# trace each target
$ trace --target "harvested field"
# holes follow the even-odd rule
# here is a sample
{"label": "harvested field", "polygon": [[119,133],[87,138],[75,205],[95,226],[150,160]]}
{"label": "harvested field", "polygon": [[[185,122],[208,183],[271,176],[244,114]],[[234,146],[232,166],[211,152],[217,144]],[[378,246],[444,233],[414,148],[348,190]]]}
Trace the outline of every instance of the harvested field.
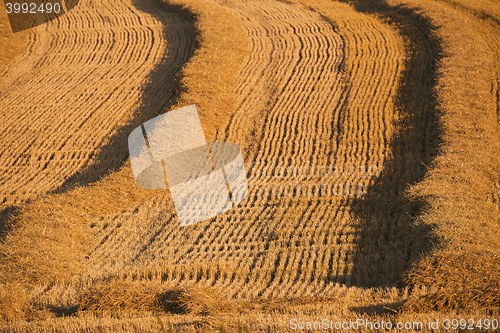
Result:
{"label": "harvested field", "polygon": [[[500,310],[499,269],[500,188],[499,5],[488,1],[450,0],[344,0],[179,0],[136,2],[122,0],[107,4],[85,1],[65,17],[30,32],[28,50],[11,64],[0,80],[3,132],[14,138],[0,153],[3,171],[4,211],[21,204],[0,244],[0,329],[7,331],[41,330],[170,331],[188,332],[209,329],[244,331],[293,331],[289,320],[314,321],[324,317],[336,321],[361,319],[428,323],[428,319],[497,318]],[[197,104],[207,141],[237,142],[244,154],[250,194],[238,207],[212,219],[180,229],[169,192],[140,190],[134,183],[127,156],[126,138],[131,130],[157,114],[193,103]]]}
{"label": "harvested field", "polygon": [[[205,281],[213,286],[230,290],[230,297],[244,298],[313,295],[325,293],[337,283],[356,283],[352,275],[352,254],[356,252],[357,221],[348,208],[354,197],[354,185],[367,187],[372,179],[360,174],[362,169],[381,170],[392,128],[385,127],[392,122],[395,112],[392,104],[385,102],[395,97],[402,60],[399,41],[394,31],[372,19],[366,18],[344,6],[344,26],[353,27],[341,35],[330,21],[315,12],[304,8],[272,1],[259,1],[229,4],[241,19],[252,43],[251,56],[242,70],[247,76],[240,77],[241,104],[221,140],[238,143],[247,154],[247,161],[254,163],[249,180],[253,191],[241,207],[210,222],[179,230],[172,216],[160,212],[168,203],[164,200],[157,200],[126,215],[111,216],[98,225],[107,226],[96,234],[102,241],[90,256],[92,268],[101,266],[105,274],[135,276],[140,273],[131,273],[140,262],[142,274],[167,281]],[[304,186],[319,189],[322,180],[331,184],[353,184],[353,193],[327,196],[294,193],[292,199],[285,195],[275,198],[258,192],[265,184],[284,188],[288,183],[296,184],[299,179],[292,176],[278,177],[274,171],[277,166],[283,168],[308,166],[312,168],[336,166],[344,171],[328,176],[312,174],[300,180]],[[363,54],[358,50],[365,41],[369,51]],[[272,172],[272,179],[264,179],[266,170]],[[144,230],[131,237],[131,229]],[[277,44],[284,51],[274,55]],[[253,141],[247,131],[256,133]],[[367,73],[373,73],[366,82]],[[353,54],[352,61],[346,53]],[[121,251],[123,245],[128,251]]]}
{"label": "harvested field", "polygon": [[[3,146],[0,156],[0,211],[22,204],[39,196],[59,189],[65,184],[77,181],[84,183],[96,180],[108,170],[117,167],[127,155],[126,131],[161,111],[169,102],[176,87],[174,77],[192,54],[195,44],[192,25],[186,15],[172,12],[167,5],[155,2],[136,4],[131,1],[105,4],[82,1],[76,9],[57,20],[30,31],[27,49],[2,76],[0,91],[1,125],[0,130]],[[146,85],[148,80],[163,84],[160,88]],[[124,14],[116,16],[117,11]]]}

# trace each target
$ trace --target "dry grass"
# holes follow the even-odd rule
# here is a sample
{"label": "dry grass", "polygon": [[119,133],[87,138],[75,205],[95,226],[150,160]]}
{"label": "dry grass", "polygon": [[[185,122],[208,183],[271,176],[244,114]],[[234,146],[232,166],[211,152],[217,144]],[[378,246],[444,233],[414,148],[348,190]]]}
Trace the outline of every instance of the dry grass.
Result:
{"label": "dry grass", "polygon": [[[46,310],[32,308],[33,297],[31,291],[36,285],[49,285],[70,283],[83,274],[87,255],[95,245],[92,236],[92,226],[101,225],[104,216],[135,210],[137,205],[152,197],[163,197],[163,192],[142,190],[135,185],[128,162],[123,167],[90,186],[84,187],[78,185],[64,193],[56,194],[37,200],[23,208],[15,217],[8,222],[7,231],[0,245],[1,262],[0,281],[2,288],[2,304],[18,304],[17,307],[6,306],[2,311],[3,319],[37,318],[35,313]],[[231,85],[237,77],[239,62],[244,50],[245,43],[240,43],[236,38],[242,34],[229,19],[227,26],[215,31],[208,27],[208,23],[227,19],[223,11],[219,11],[216,3],[207,3],[197,9],[199,20],[198,25],[203,33],[203,40],[199,40],[201,49],[185,71],[190,80],[190,94],[205,94],[205,89],[209,91],[217,88],[211,84],[215,82],[219,85]],[[203,123],[205,131],[215,136],[215,126],[224,121],[235,109],[227,95],[207,94],[207,99],[199,99],[200,109],[215,110],[219,116],[210,114]],[[234,52],[234,61],[226,66],[221,59],[228,58],[225,52]],[[186,91],[178,96],[178,103],[188,100]],[[214,78],[207,84],[206,77],[200,77],[199,72]],[[222,53],[220,58],[207,57],[207,53],[214,54]],[[219,34],[221,30],[226,39],[221,39]],[[208,18],[213,16],[212,21],[207,22]],[[209,117],[214,124],[206,121]]]}
{"label": "dry grass", "polygon": [[0,73],[4,71],[21,53],[25,51],[28,44],[28,32],[21,32],[14,34],[11,29],[9,20],[6,12],[4,3],[0,3],[0,45],[2,48],[2,52],[0,58]]}
{"label": "dry grass", "polygon": [[17,320],[28,318],[35,320],[42,320],[51,317],[50,312],[46,309],[36,307],[32,302],[29,296],[29,292],[26,287],[17,283],[12,283],[12,282],[6,285],[2,285],[0,289],[0,322],[14,322]]}
{"label": "dry grass", "polygon": [[[2,72],[8,68],[11,63],[24,52],[25,52],[28,45],[28,40],[29,32],[25,31],[14,34],[11,29],[7,14],[5,8],[3,1],[0,5],[0,46],[3,48],[0,56],[0,78]],[[3,230],[6,218],[13,210],[2,212],[0,209],[0,234]],[[0,202],[4,200],[3,197]]]}
{"label": "dry grass", "polygon": [[[0,244],[0,252],[2,256],[0,280],[4,284],[10,281],[15,281],[31,286],[38,284],[50,284],[56,282],[67,282],[82,273],[82,264],[93,242],[91,238],[91,226],[99,222],[102,216],[130,206],[139,200],[145,200],[156,193],[139,189],[135,185],[129,169],[125,168],[114,173],[103,180],[88,187],[77,187],[68,193],[54,195],[47,198],[35,201],[13,219],[6,225],[9,231]],[[94,192],[92,196],[87,195],[89,191]],[[32,244],[36,238],[36,247]]]}
{"label": "dry grass", "polygon": [[[440,72],[437,90],[443,131],[443,143],[440,148],[440,154],[430,168],[423,182],[411,188],[408,195],[427,199],[428,207],[416,221],[432,227],[440,242],[438,248],[427,258],[417,264],[408,278],[409,283],[416,286],[434,287],[432,293],[420,300],[410,302],[407,308],[424,310],[433,309],[443,311],[464,308],[498,309],[498,296],[500,292],[500,269],[498,263],[500,252],[500,243],[497,236],[500,232],[500,170],[498,162],[500,158],[499,116],[500,102],[498,95],[500,62],[498,57],[500,30],[497,22],[488,17],[477,17],[477,10],[461,9],[438,2],[417,3],[441,28],[436,31],[441,35],[446,56],[440,64]],[[493,17],[499,8],[498,3],[459,1],[475,8],[490,12]],[[449,10],[452,14],[444,14]]]}
{"label": "dry grass", "polygon": [[[93,184],[37,200],[21,209],[0,246],[0,313],[5,331],[36,330],[36,324],[52,330],[155,331],[175,330],[181,332],[217,329],[221,325],[231,331],[290,331],[290,318],[313,321],[319,318],[424,321],[431,318],[483,318],[500,310],[499,209],[498,71],[496,7],[478,3],[483,14],[491,10],[491,17],[478,15],[473,3],[463,0],[458,13],[456,2],[404,0],[412,9],[400,6],[404,1],[351,1],[344,3],[323,0],[261,1],[257,6],[247,1],[171,0],[195,13],[199,48],[184,68],[179,91],[169,109],[196,102],[206,136],[240,143],[248,158],[261,161],[260,172],[267,165],[290,163],[320,165],[376,164],[382,173],[380,178],[362,180],[369,189],[368,197],[333,200],[301,199],[286,200],[270,196],[253,198],[228,215],[181,230],[175,223],[169,193],[137,189],[128,164]],[[77,304],[73,318],[53,318],[72,309],[59,304]],[[406,270],[408,288],[393,288]],[[55,291],[74,288],[75,294],[58,296]],[[428,254],[429,239],[436,241],[434,250]],[[492,26],[487,30],[482,19]]]}
{"label": "dry grass", "polygon": [[207,316],[223,312],[228,312],[228,301],[214,288],[198,286],[178,287],[167,289],[161,285],[149,284],[142,282],[117,281],[94,284],[85,289],[82,293],[81,300],[77,311],[111,312],[118,312],[122,310],[145,311],[157,311],[174,313],[179,314],[191,314],[197,316]]}
{"label": "dry grass", "polygon": [[193,58],[183,69],[183,77],[180,90],[181,94],[172,109],[191,104],[196,104],[201,120],[205,136],[209,142],[215,140],[217,131],[223,129],[231,117],[236,113],[238,106],[238,96],[233,92],[241,71],[242,65],[250,52],[248,38],[241,29],[241,25],[225,7],[219,5],[216,1],[210,0],[200,2],[195,0],[170,0],[169,3],[179,5],[193,12],[197,16],[196,27],[201,33],[199,40],[200,45]]}
{"label": "dry grass", "polygon": [[428,295],[411,299],[405,304],[404,309],[408,311],[428,312],[433,311],[448,311],[460,309],[471,311],[481,309],[495,313],[500,313],[500,291],[499,287],[500,275],[500,259],[498,253],[482,250],[474,251],[471,247],[465,250],[457,251],[443,250],[418,263],[415,268],[410,271],[408,279],[413,284],[427,287]]}
{"label": "dry grass", "polygon": [[[337,296],[328,300],[316,299],[277,300],[266,303],[225,301],[215,292],[209,288],[180,288],[166,290],[162,293],[154,287],[143,286],[138,290],[136,285],[115,284],[111,283],[102,289],[96,288],[87,300],[91,299],[92,307],[102,309],[94,312],[87,311],[77,312],[75,316],[60,318],[49,318],[42,321],[25,322],[21,321],[0,324],[0,330],[11,332],[21,332],[26,331],[41,332],[58,330],[73,332],[84,330],[103,332],[165,332],[220,332],[221,328],[228,332],[295,332],[290,327],[290,319],[307,322],[314,322],[326,318],[334,322],[338,321],[363,319],[372,321],[411,322],[422,322],[426,328],[430,320],[439,320],[441,324],[445,319],[482,318],[496,318],[476,312],[428,312],[421,314],[413,312],[401,314],[394,311],[394,304],[379,303],[390,300],[398,302],[406,297],[396,290],[386,291],[375,291],[369,292],[351,288],[339,287]],[[150,304],[164,304],[172,312],[164,313],[161,305],[147,305],[142,308],[153,308],[155,311],[136,311],[138,304],[144,305],[144,299],[151,300]],[[130,290],[131,299],[138,297],[136,303],[127,300],[120,288]],[[145,294],[142,290],[155,293],[155,298]],[[351,332],[363,332],[369,331],[361,327]],[[447,332],[442,328],[433,332]],[[191,308],[182,305],[192,304]],[[409,332],[419,331],[410,329]],[[113,290],[113,284],[117,289]]]}
{"label": "dry grass", "polygon": [[[0,245],[1,263],[0,284],[2,291],[0,304],[4,304],[6,312],[2,312],[4,319],[36,318],[47,314],[46,309],[33,306],[32,289],[39,285],[52,286],[57,283],[62,284],[72,283],[85,272],[86,257],[94,242],[91,237],[91,227],[100,221],[101,216],[133,205],[138,200],[147,200],[154,192],[136,189],[130,169],[125,169],[115,173],[90,187],[78,187],[67,193],[54,195],[44,199],[36,201],[27,206],[31,209],[24,210],[7,224],[8,233],[4,236]],[[19,304],[12,308],[6,304]],[[88,195],[89,190],[94,192],[93,196]]]}
{"label": "dry grass", "polygon": [[[109,170],[119,167],[127,157],[127,132],[158,113],[171,98],[176,85],[175,78],[182,66],[191,56],[195,41],[192,31],[192,24],[180,13],[169,11],[166,5],[160,2],[149,2],[135,7],[131,0],[114,3],[96,3],[81,1],[77,7],[66,15],[30,30],[30,42],[23,57],[3,74],[1,86],[2,91],[0,125],[3,147],[0,157],[0,215],[35,198],[57,191],[74,182],[74,178],[83,183],[95,182]],[[152,77],[152,72],[161,77],[162,89],[152,91],[146,82]],[[116,20],[115,12],[122,12],[125,21]],[[144,104],[153,93],[156,103]],[[121,31],[117,44],[116,31]]]}
{"label": "dry grass", "polygon": [[[138,282],[117,281],[94,285],[83,291],[80,303],[77,311],[82,311],[103,314],[107,313],[116,314],[127,312],[148,312],[165,313],[189,315],[197,318],[198,324],[217,328],[222,324],[236,324],[229,317],[238,313],[247,312],[261,305],[250,304],[246,302],[231,302],[221,295],[218,290],[210,287],[200,286],[178,287],[167,289],[163,286],[155,284],[146,284]],[[276,302],[274,308],[283,307]],[[269,304],[264,307],[270,308]]]}

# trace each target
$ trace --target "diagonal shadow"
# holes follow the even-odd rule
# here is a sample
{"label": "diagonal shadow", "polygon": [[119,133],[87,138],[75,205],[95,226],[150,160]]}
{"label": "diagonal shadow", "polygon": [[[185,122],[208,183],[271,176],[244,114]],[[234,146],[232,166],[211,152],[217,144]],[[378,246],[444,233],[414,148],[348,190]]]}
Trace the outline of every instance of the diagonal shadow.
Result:
{"label": "diagonal shadow", "polygon": [[146,121],[166,111],[179,98],[179,82],[182,76],[182,67],[188,62],[198,47],[197,38],[199,33],[195,27],[195,16],[192,12],[177,5],[171,5],[158,0],[148,1],[132,0],[133,5],[140,10],[153,16],[164,25],[163,36],[167,42],[168,50],[164,55],[162,60],[148,77],[142,91],[143,97],[139,108],[133,121],[120,128],[110,140],[109,144],[102,148],[94,158],[96,162],[66,181],[63,187],[63,191],[75,184],[86,185],[97,180],[108,172],[120,166],[128,157],[128,135],[137,127]]}
{"label": "diagonal shadow", "polygon": [[[161,61],[148,77],[142,91],[142,100],[134,119],[117,130],[109,140],[108,144],[100,149],[93,157],[94,162],[81,171],[66,180],[62,187],[47,194],[65,193],[70,190],[76,185],[86,186],[96,181],[113,170],[121,166],[128,157],[128,135],[138,126],[150,119],[165,112],[180,97],[180,82],[183,67],[191,58],[198,47],[198,41],[199,32],[195,26],[196,17],[192,12],[178,5],[171,5],[159,0],[144,1],[138,0],[132,0],[133,5],[138,9],[154,17],[163,24],[163,37],[167,42],[168,47]],[[0,238],[8,231],[7,222],[16,215],[19,209],[18,207],[9,207],[0,211]]]}
{"label": "diagonal shadow", "polygon": [[395,125],[397,133],[390,143],[389,151],[392,153],[384,163],[384,169],[373,185],[367,188],[365,197],[353,199],[352,213],[361,221],[357,232],[357,248],[352,257],[353,265],[350,278],[350,284],[366,287],[401,286],[404,273],[423,253],[430,251],[436,241],[430,226],[417,225],[414,221],[421,214],[425,204],[423,199],[410,199],[405,196],[405,191],[412,185],[421,181],[438,153],[442,134],[439,122],[440,117],[436,95],[436,83],[439,60],[442,53],[440,41],[433,32],[436,28],[429,20],[415,9],[399,5],[393,7],[383,0],[340,0],[353,6],[357,11],[367,14],[374,14],[397,29],[404,39],[407,57],[397,94],[396,106],[400,113],[400,120]]}

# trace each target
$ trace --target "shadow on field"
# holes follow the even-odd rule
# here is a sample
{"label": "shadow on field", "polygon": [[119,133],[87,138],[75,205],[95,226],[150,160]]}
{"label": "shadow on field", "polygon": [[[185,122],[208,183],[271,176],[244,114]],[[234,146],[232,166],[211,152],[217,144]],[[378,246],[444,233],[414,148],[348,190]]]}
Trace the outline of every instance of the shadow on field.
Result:
{"label": "shadow on field", "polygon": [[12,217],[16,215],[18,211],[18,207],[8,207],[0,211],[0,240],[4,237],[8,229],[9,228],[6,228],[7,221]]}
{"label": "shadow on field", "polygon": [[[70,190],[77,184],[85,186],[100,179],[111,171],[121,166],[128,157],[128,136],[135,128],[151,118],[163,113],[174,104],[180,93],[179,82],[182,76],[182,67],[190,60],[198,46],[197,37],[199,33],[195,26],[196,17],[192,12],[179,6],[167,4],[160,0],[143,1],[139,0],[132,0],[133,5],[140,10],[151,15],[164,24],[163,36],[167,42],[168,47],[161,62],[149,76],[142,90],[142,99],[133,121],[124,125],[116,130],[106,145],[96,152],[91,161],[82,171],[71,177],[58,189],[48,194],[64,193]],[[9,221],[17,214],[19,207],[11,206],[0,210],[0,239],[10,230]]]}
{"label": "shadow on field", "polygon": [[425,204],[423,199],[410,199],[405,196],[405,190],[422,180],[427,170],[437,155],[441,139],[438,105],[435,94],[438,63],[442,53],[440,41],[433,32],[435,28],[428,19],[413,9],[402,6],[391,6],[383,1],[359,0],[340,0],[348,3],[360,12],[377,15],[380,19],[395,27],[405,40],[407,56],[397,97],[396,106],[400,113],[400,119],[395,126],[397,133],[389,145],[392,153],[384,163],[384,170],[367,191],[364,197],[353,201],[352,212],[361,222],[358,232],[357,249],[354,254],[351,284],[365,287],[400,286],[405,272],[423,253],[429,252],[436,241],[430,227],[415,224],[415,219],[421,214]]}
{"label": "shadow on field", "polygon": [[142,90],[142,100],[133,121],[118,129],[108,144],[99,151],[94,158],[94,164],[90,164],[81,172],[66,181],[62,191],[66,191],[75,184],[85,185],[94,182],[112,170],[120,167],[128,157],[128,137],[132,130],[146,121],[166,112],[180,95],[180,88],[179,83],[182,77],[182,68],[191,58],[198,47],[197,37],[200,33],[195,27],[196,16],[191,12],[177,5],[171,5],[158,0],[149,1],[133,0],[133,5],[140,10],[151,15],[164,24],[163,36],[167,42],[168,47],[161,62],[149,76]]}

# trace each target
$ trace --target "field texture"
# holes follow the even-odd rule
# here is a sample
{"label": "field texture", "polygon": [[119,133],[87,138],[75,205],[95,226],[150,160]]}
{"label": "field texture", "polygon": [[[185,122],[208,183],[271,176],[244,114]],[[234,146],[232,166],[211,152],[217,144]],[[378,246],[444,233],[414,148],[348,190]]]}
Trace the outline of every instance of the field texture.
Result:
{"label": "field texture", "polygon": [[[81,1],[78,7],[62,18],[29,31],[25,52],[13,51],[0,74],[0,134],[0,218],[5,224],[0,245],[0,329],[7,331],[183,331],[208,330],[289,331],[291,318],[312,322],[318,318],[423,321],[429,318],[500,318],[500,163],[500,5],[494,1],[444,0],[331,1],[327,0],[207,0]],[[142,190],[135,185],[127,156],[127,135],[136,127],[158,114],[193,103],[197,104],[207,141],[236,142],[243,151],[251,194],[237,208],[207,221],[180,229],[170,192]]]}
{"label": "field texture", "polygon": [[[118,140],[126,142],[125,131],[159,112],[168,103],[173,92],[175,75],[191,55],[195,41],[189,24],[177,14],[167,10],[168,6],[150,2],[138,5],[128,2],[95,3],[82,1],[76,9],[56,22],[52,22],[30,31],[28,44],[25,51],[2,76],[1,88],[1,123],[2,149],[0,157],[0,194],[2,198],[0,210],[15,206],[60,188],[79,171],[86,168],[85,174],[78,179],[95,180],[107,169],[118,166],[127,154],[126,147]],[[160,91],[146,85],[149,76],[156,67],[161,75],[162,87]],[[154,99],[148,100],[151,94],[155,95]]]}
{"label": "field texture", "polygon": [[[157,278],[182,282],[181,275],[197,280],[207,280],[211,285],[231,290],[231,297],[249,298],[275,296],[317,295],[337,282],[352,282],[352,255],[356,253],[357,221],[348,208],[355,195],[355,185],[369,186],[368,168],[373,164],[372,173],[382,165],[388,129],[383,125],[393,118],[392,106],[383,103],[395,93],[401,59],[395,34],[375,21],[359,22],[370,32],[345,37],[335,32],[333,26],[316,13],[278,2],[230,4],[244,22],[252,43],[251,55],[242,70],[244,74],[240,79],[241,105],[222,139],[238,143],[247,152],[247,160],[254,164],[248,181],[254,188],[245,202],[236,210],[188,229],[179,229],[174,216],[163,213],[166,202],[158,201],[121,216],[111,216],[96,226],[100,244],[90,255],[94,268],[101,264],[104,274],[133,272],[138,263]],[[373,51],[360,56],[352,76],[346,76],[345,51],[349,38],[354,41],[358,38],[373,44]],[[316,171],[309,175],[288,175],[280,176],[278,167],[291,170],[307,165],[311,170],[320,166],[329,167],[339,165],[339,170]],[[276,198],[263,192],[266,184],[277,193],[287,185],[291,195]],[[343,193],[337,197],[333,192],[350,182],[353,194]],[[368,65],[375,67],[373,76],[367,81],[361,79]],[[311,196],[292,189],[298,184],[311,189]],[[332,187],[320,194],[321,180]],[[361,100],[361,105],[348,107],[350,100]],[[283,53],[272,54],[278,44]],[[345,93],[346,85],[357,92]],[[156,216],[144,217],[145,213],[157,212]],[[351,128],[340,123],[356,123]],[[372,142],[369,149],[363,141]],[[346,15],[345,20],[357,20]],[[256,132],[252,141],[252,134],[244,131]],[[137,227],[141,232],[132,233]],[[378,89],[380,97],[374,94]]]}

